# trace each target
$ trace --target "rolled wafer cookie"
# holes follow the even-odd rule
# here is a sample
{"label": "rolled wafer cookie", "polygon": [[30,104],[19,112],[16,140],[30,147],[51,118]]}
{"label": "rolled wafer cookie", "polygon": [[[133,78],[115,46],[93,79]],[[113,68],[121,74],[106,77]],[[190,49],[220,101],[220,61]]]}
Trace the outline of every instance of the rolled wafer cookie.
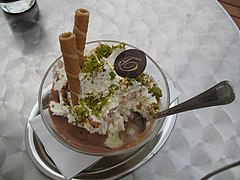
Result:
{"label": "rolled wafer cookie", "polygon": [[90,14],[88,10],[84,9],[78,9],[75,11],[75,15],[74,26],[73,31],[76,36],[76,41],[78,52],[80,64],[81,66],[84,60],[84,52],[86,40],[87,33],[88,29],[89,15]]}
{"label": "rolled wafer cookie", "polygon": [[59,36],[60,46],[63,57],[65,69],[67,75],[68,83],[68,88],[70,92],[73,106],[78,104],[78,96],[80,92],[80,83],[79,76],[80,70],[79,57],[77,52],[76,39],[76,35],[71,32],[66,32],[64,33],[63,33]]}

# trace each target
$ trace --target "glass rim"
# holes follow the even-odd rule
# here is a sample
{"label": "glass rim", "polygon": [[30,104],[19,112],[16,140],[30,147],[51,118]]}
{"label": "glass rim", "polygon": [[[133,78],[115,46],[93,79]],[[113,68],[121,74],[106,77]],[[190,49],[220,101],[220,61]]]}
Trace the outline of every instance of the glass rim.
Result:
{"label": "glass rim", "polygon": [[[110,156],[122,154],[135,150],[141,147],[149,141],[154,137],[156,136],[160,129],[154,128],[153,132],[142,142],[137,144],[137,145],[126,149],[118,150],[110,152],[98,153],[86,152],[88,151],[81,150],[75,147],[70,145],[65,139],[61,138],[58,136],[56,134],[49,124],[47,123],[43,114],[43,109],[44,109],[42,104],[43,90],[43,86],[48,75],[51,70],[54,66],[62,57],[62,55],[61,55],[55,60],[54,60],[45,73],[41,81],[38,93],[38,105],[40,114],[45,126],[53,137],[60,143],[65,146],[76,152],[83,153],[88,155],[101,156]],[[143,51],[148,59],[154,64],[161,74],[164,81],[165,86],[167,95],[166,109],[169,108],[170,104],[170,92],[168,82],[166,76],[164,72],[156,62],[144,51]],[[122,42],[124,41],[108,40],[96,40],[92,41],[86,42],[86,45],[91,44],[104,42],[107,43],[117,43]],[[142,51],[141,49],[134,46],[125,42],[124,42],[126,45],[132,48],[137,49]],[[162,117],[162,121],[164,121],[166,117]],[[63,143],[63,141],[65,142],[67,143]]]}

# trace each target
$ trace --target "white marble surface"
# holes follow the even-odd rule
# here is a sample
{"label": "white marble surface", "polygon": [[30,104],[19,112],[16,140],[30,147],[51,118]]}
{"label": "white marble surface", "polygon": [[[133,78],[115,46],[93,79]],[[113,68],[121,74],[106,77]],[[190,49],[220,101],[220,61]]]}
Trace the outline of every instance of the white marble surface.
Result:
{"label": "white marble surface", "polygon": [[[157,61],[162,68],[171,76],[180,92],[180,102],[193,96],[220,81],[226,79],[232,82],[236,92],[236,100],[230,105],[200,110],[179,114],[176,124],[167,142],[157,154],[152,159],[129,175],[122,178],[123,180],[166,179],[199,179],[211,171],[222,166],[240,159],[240,121],[239,117],[240,101],[238,94],[240,90],[240,32],[226,13],[215,0],[133,0],[129,1],[123,0],[116,1],[112,0],[91,1],[75,0],[38,0],[39,14],[35,19],[20,21],[21,16],[10,16],[0,12],[0,93],[0,180],[11,180],[20,179],[28,180],[35,179],[49,179],[39,171],[31,161],[26,152],[24,138],[25,126],[29,112],[36,100],[40,81],[49,64],[60,55],[58,35],[65,31],[71,31],[73,26],[73,13],[76,8],[83,7],[88,8],[91,13],[88,36],[87,40],[106,39],[111,39],[124,41],[139,47],[144,50]],[[215,176],[215,179],[240,179],[240,166]],[[34,8],[28,15],[35,15]]]}

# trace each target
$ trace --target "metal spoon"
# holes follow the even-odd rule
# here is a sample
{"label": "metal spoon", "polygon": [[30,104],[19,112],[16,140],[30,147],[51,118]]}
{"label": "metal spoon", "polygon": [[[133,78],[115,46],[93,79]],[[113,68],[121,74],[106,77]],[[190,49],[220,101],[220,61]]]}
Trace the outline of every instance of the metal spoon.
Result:
{"label": "metal spoon", "polygon": [[147,121],[152,120],[163,117],[191,110],[197,109],[214,106],[221,105],[223,105],[231,103],[235,98],[235,94],[233,89],[229,81],[222,81],[209,89],[194,97],[188,100],[173,107],[157,113],[151,117],[147,119],[142,116],[139,112],[132,111],[129,120],[133,121],[143,132],[146,128],[146,125]]}

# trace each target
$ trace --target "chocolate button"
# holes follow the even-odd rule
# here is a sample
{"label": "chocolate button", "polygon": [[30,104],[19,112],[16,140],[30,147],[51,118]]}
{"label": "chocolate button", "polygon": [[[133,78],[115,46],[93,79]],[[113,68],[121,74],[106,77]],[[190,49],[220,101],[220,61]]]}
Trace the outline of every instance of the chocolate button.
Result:
{"label": "chocolate button", "polygon": [[133,78],[138,76],[145,70],[146,66],[146,57],[144,52],[136,49],[128,49],[130,50],[126,50],[119,54],[115,60],[114,65],[114,69],[117,74],[122,77],[126,77]]}

